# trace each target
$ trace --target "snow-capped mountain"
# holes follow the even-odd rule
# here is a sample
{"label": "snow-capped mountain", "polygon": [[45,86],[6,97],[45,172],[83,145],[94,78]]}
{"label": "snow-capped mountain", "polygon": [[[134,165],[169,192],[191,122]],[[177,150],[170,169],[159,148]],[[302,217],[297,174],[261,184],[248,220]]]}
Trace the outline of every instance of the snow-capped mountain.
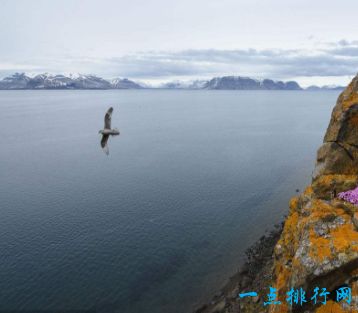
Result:
{"label": "snow-capped mountain", "polygon": [[143,87],[139,84],[126,78],[122,79],[120,78],[116,78],[111,81],[111,85],[113,89],[142,89]]}
{"label": "snow-capped mountain", "polygon": [[26,89],[64,89],[69,87],[72,83],[72,79],[69,78],[63,75],[53,75],[45,73],[43,74],[37,75],[29,79]]}
{"label": "snow-capped mountain", "polygon": [[16,73],[11,76],[7,77],[0,81],[0,89],[26,89],[27,86],[31,78],[27,76],[23,73]]}
{"label": "snow-capped mountain", "polygon": [[137,89],[142,87],[138,84],[128,79],[116,79],[111,82],[100,77],[93,75],[74,74],[64,75],[60,74],[56,75],[49,74],[47,73],[41,74],[31,77],[23,73],[16,73],[13,75],[0,80],[0,89],[51,89]]}
{"label": "snow-capped mountain", "polygon": [[[228,90],[300,90],[302,89],[297,82],[293,81],[284,82],[280,81],[274,81],[270,79],[258,80],[246,77],[234,76],[230,76],[216,77],[210,80],[176,81],[168,82],[156,87],[152,87],[141,84],[125,78],[116,78],[112,80],[106,80],[95,75],[73,74],[62,74],[54,75],[46,73],[31,77],[23,73],[16,73],[13,75],[0,80],[0,89],[6,90],[13,89],[130,89],[151,88],[174,89],[205,89]],[[323,89],[333,89],[333,87],[323,86],[325,87],[317,87]],[[315,87],[309,87],[308,90],[314,90]]]}
{"label": "snow-capped mountain", "polygon": [[111,89],[112,87],[111,83],[108,81],[94,75],[82,75],[73,80],[73,87],[76,89]]}

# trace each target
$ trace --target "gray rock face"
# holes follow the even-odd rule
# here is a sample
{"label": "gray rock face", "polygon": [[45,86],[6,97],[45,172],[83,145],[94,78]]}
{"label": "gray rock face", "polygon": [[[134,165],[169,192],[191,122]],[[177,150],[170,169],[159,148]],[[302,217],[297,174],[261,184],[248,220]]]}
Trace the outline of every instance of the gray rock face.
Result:
{"label": "gray rock face", "polygon": [[321,175],[330,174],[358,175],[358,76],[356,76],[351,83],[339,97],[332,113],[330,122],[324,139],[324,143],[318,151],[316,166],[314,173],[314,179]]}

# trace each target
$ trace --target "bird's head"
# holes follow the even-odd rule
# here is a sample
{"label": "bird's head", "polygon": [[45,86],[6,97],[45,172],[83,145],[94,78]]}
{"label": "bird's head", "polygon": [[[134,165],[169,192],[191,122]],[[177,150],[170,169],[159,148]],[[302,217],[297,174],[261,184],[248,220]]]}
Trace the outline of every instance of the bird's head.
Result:
{"label": "bird's head", "polygon": [[104,132],[101,130],[100,129],[98,133],[101,134]]}

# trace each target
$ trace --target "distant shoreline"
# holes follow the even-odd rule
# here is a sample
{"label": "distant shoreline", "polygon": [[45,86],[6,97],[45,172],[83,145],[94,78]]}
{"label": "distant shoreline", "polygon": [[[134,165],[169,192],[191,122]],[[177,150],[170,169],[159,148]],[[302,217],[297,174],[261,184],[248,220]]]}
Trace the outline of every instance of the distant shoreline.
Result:
{"label": "distant shoreline", "polygon": [[321,87],[313,85],[303,89],[296,81],[284,81],[268,79],[257,80],[249,77],[235,76],[229,76],[215,77],[211,79],[199,79],[188,81],[174,81],[163,83],[156,85],[138,82],[125,78],[104,79],[95,75],[72,74],[66,75],[58,74],[54,75],[45,73],[34,76],[29,76],[24,73],[16,73],[11,76],[6,77],[0,80],[0,90],[86,90],[141,89],[199,90],[276,90],[280,91],[289,90],[309,90],[313,91],[324,90],[343,90],[344,88],[340,86],[330,86],[326,85]]}
{"label": "distant shoreline", "polygon": [[70,88],[37,88],[35,89],[14,88],[10,89],[0,89],[0,93],[2,91],[82,91],[80,90],[87,91],[124,91],[128,90],[135,91],[159,90],[182,91],[209,91],[207,92],[216,91],[238,91],[236,92],[245,91],[271,92],[311,92],[313,93],[322,91],[323,92],[332,92],[330,91],[340,92],[342,89],[329,89],[309,90],[305,89],[295,90],[280,90],[258,89],[196,89],[174,88],[137,88],[139,89],[133,88],[124,88],[120,89],[110,88],[105,89],[101,88],[87,88],[89,89],[81,88],[72,89]]}

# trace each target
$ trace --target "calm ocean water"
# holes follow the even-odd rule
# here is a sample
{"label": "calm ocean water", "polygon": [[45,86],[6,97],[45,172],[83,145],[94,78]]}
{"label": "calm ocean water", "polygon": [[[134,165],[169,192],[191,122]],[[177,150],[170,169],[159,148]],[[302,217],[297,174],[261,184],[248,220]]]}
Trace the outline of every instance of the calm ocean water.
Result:
{"label": "calm ocean water", "polygon": [[[210,298],[237,269],[245,249],[287,214],[289,198],[309,182],[317,149],[322,141],[338,92],[193,91],[131,90],[121,91],[0,91],[0,200],[0,310],[51,310],[96,309],[100,312],[147,313],[172,313],[190,312],[195,305]],[[109,139],[109,156],[105,155],[99,145],[104,114],[109,106],[113,106],[112,126],[119,128],[122,135]]]}

